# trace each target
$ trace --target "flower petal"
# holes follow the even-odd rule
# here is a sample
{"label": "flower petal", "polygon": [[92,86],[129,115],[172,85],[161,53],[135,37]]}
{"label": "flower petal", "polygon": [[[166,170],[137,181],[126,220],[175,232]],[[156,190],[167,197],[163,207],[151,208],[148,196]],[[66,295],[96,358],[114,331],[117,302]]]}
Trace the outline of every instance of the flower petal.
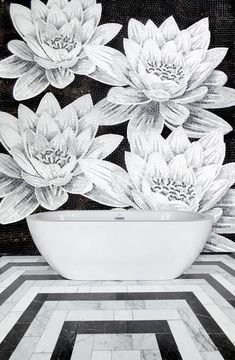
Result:
{"label": "flower petal", "polygon": [[12,149],[11,152],[10,152],[14,159],[22,170],[27,173],[31,174],[32,175],[37,175],[37,174],[34,168],[29,161],[23,152],[17,149]]}
{"label": "flower petal", "polygon": [[167,179],[169,176],[169,171],[168,167],[164,158],[161,153],[155,152],[149,156],[149,157],[147,165],[146,174],[150,176],[150,178],[161,179]]}
{"label": "flower petal", "polygon": [[188,166],[194,168],[194,169],[198,169],[202,167],[203,161],[203,149],[199,142],[192,142],[190,146],[185,152],[184,155]]}
{"label": "flower petal", "polygon": [[223,210],[223,216],[230,217],[235,217],[235,189],[229,189],[225,195],[223,197],[218,203],[217,206],[221,207]]}
{"label": "flower petal", "polygon": [[66,15],[65,14],[63,10],[59,8],[60,7],[56,4],[53,4],[49,11],[47,18],[47,23],[53,25],[58,28],[62,27],[67,21]]}
{"label": "flower petal", "polygon": [[[151,63],[157,63],[161,61],[162,57],[162,53],[164,53],[164,47],[167,45],[164,45],[162,52],[154,39],[148,39],[144,41],[144,42],[141,53],[142,57],[142,58],[146,63],[150,62]],[[137,60],[138,62],[138,57]],[[135,68],[136,70],[136,67]]]}
{"label": "flower petal", "polygon": [[74,74],[83,75],[88,75],[93,72],[95,71],[96,67],[93,62],[89,59],[88,58],[84,58],[84,59],[77,60],[79,61],[72,67],[71,66],[71,70]]}
{"label": "flower petal", "polygon": [[88,75],[91,78],[99,82],[113,86],[124,86],[126,85],[126,81],[124,82],[119,79],[117,75],[113,76],[104,72],[104,71],[100,69],[96,69],[94,72]]}
{"label": "flower petal", "polygon": [[213,92],[210,92],[210,89],[207,95],[201,100],[198,103],[199,106],[206,109],[210,109],[225,108],[230,107],[235,105],[235,89],[230,88],[222,86],[218,86],[218,87],[213,88]]}
{"label": "flower petal", "polygon": [[93,185],[91,181],[83,174],[79,174],[79,175],[73,177],[69,183],[62,187],[69,193],[76,194],[86,194],[86,193],[91,191],[93,187]]}
{"label": "flower petal", "polygon": [[81,40],[82,44],[88,43],[95,31],[96,26],[96,22],[94,18],[92,18],[90,19],[82,25]]}
{"label": "flower petal", "polygon": [[164,37],[167,41],[174,39],[180,32],[179,28],[173,16],[170,16],[163,22],[159,28],[161,31]]}
{"label": "flower petal", "polygon": [[[211,131],[220,128],[226,134],[232,130],[232,127],[225,121],[222,118],[199,107],[191,105],[186,106],[190,111],[190,116],[183,125],[183,127],[189,137],[194,138],[199,138]],[[169,124],[166,125],[172,130],[173,126],[169,126]]]}
{"label": "flower petal", "polygon": [[35,190],[35,194],[38,201],[40,205],[49,210],[55,210],[62,206],[68,199],[68,195],[66,191],[59,187],[53,186],[49,186],[51,187],[36,188]]}
{"label": "flower petal", "polygon": [[190,33],[186,30],[182,30],[177,36],[175,39],[175,43],[178,51],[180,51],[185,54],[186,52],[186,54],[190,51],[191,47],[191,38]]}
{"label": "flower petal", "polygon": [[219,166],[215,164],[211,164],[213,165],[208,165],[196,170],[195,174],[197,182],[197,186],[198,184],[201,188],[201,191],[203,195],[207,190],[208,190],[215,178],[218,171],[218,168]]}
{"label": "flower petal", "polygon": [[95,159],[103,159],[105,158],[113,152],[119,145],[123,139],[123,136],[110,134],[106,134],[108,135],[102,135],[95,138],[94,139],[88,151],[85,156],[86,158]]}
{"label": "flower petal", "polygon": [[171,149],[174,154],[184,153],[190,146],[191,144],[184,130],[181,126],[178,126],[177,128],[173,130],[169,136],[167,138],[167,142],[169,145]]}
{"label": "flower petal", "polygon": [[113,125],[121,123],[126,121],[134,117],[136,113],[137,109],[137,106],[131,105],[120,105],[109,102],[106,98],[98,102],[94,107],[94,111],[98,120],[100,125]]}
{"label": "flower petal", "polygon": [[141,44],[141,42],[143,37],[144,25],[139,21],[133,18],[129,20],[128,27],[128,38],[133,41],[139,44]]}
{"label": "flower petal", "polygon": [[48,12],[48,8],[42,1],[38,0],[32,0],[31,3],[32,17],[34,22],[35,22],[39,19],[41,19],[46,20],[47,18]]}
{"label": "flower petal", "polygon": [[219,48],[213,48],[207,51],[205,56],[203,60],[203,62],[210,62],[213,64],[213,68],[217,67],[222,61],[226,55],[228,50],[228,48],[222,48],[217,47]]}
{"label": "flower petal", "polygon": [[203,18],[195,23],[189,27],[188,26],[187,31],[192,35],[190,36],[194,36],[198,34],[203,33],[209,29],[209,22],[208,18]]}
{"label": "flower petal", "polygon": [[23,181],[19,179],[9,177],[5,175],[0,172],[0,198],[4,197],[12,193]]}
{"label": "flower petal", "polygon": [[107,100],[113,103],[117,104],[130,105],[134,105],[142,103],[149,102],[150,100],[144,93],[142,90],[134,89],[130,87],[125,88],[119,87],[113,87],[109,92],[107,98]]}
{"label": "flower petal", "polygon": [[78,157],[82,157],[88,150],[93,139],[93,133],[92,128],[87,128],[81,132],[77,137],[75,141],[75,146],[76,156]]}
{"label": "flower petal", "polygon": [[215,252],[234,252],[235,250],[234,242],[231,240],[230,240],[223,236],[219,235],[212,231],[210,239],[209,238],[203,250],[204,251]]}
{"label": "flower petal", "polygon": [[130,177],[136,188],[140,190],[141,189],[142,181],[145,175],[146,166],[146,162],[139,156],[133,153],[129,152],[125,152],[125,161],[128,173]]}
{"label": "flower petal", "polygon": [[127,194],[130,194],[130,189],[132,185],[128,174],[120,167],[116,165],[103,160],[96,160],[87,159],[83,160],[80,160],[80,165],[82,170],[89,179],[99,188],[111,197],[121,201],[123,204],[123,198],[126,202],[126,206],[131,205],[131,201],[128,199]]}
{"label": "flower petal", "polygon": [[[95,20],[95,27],[97,26],[100,21],[102,9],[102,4],[94,4],[85,10],[83,14],[83,23],[87,22],[88,20],[93,19]],[[77,4],[77,1],[76,2]]]}
{"label": "flower petal", "polygon": [[191,77],[188,82],[188,85],[187,90],[189,91],[194,89],[201,85],[210,74],[212,73],[213,69],[213,64],[209,62],[202,62],[196,69],[193,73]]}
{"label": "flower petal", "polygon": [[44,137],[49,140],[53,139],[59,132],[59,129],[55,121],[48,113],[44,112],[40,117],[37,125],[36,132],[37,135],[40,135]]}
{"label": "flower petal", "polygon": [[221,180],[215,180],[204,194],[204,195],[200,203],[200,212],[202,212],[210,209],[217,205],[217,203],[226,193],[230,187],[230,183],[228,180],[224,179],[219,179]]}
{"label": "flower petal", "polygon": [[155,89],[157,90],[145,90],[143,91],[144,93],[150,100],[158,102],[165,102],[170,99],[170,94],[166,91],[159,89]]}
{"label": "flower petal", "polygon": [[84,47],[85,51],[88,56],[92,61],[92,62],[106,73],[112,77],[116,79],[116,75],[112,66],[113,61],[113,57],[116,56],[123,57],[123,54],[118,51],[107,46],[99,45],[85,45]]}
{"label": "flower petal", "polygon": [[81,22],[83,18],[83,10],[80,1],[72,0],[70,1],[69,1],[63,9],[63,11],[66,15],[69,22],[70,21],[74,18],[78,19],[79,22]]}
{"label": "flower petal", "polygon": [[208,86],[222,86],[227,82],[228,78],[226,74],[222,71],[218,70],[214,70],[211,74],[203,83],[203,85]]}
{"label": "flower petal", "polygon": [[44,70],[37,65],[34,65],[31,69],[17,80],[15,85],[14,88],[13,94],[15,99],[19,101],[31,98],[36,96],[46,89],[49,84],[49,83],[45,75],[45,74]]}
{"label": "flower petal", "polygon": [[187,164],[183,154],[178,154],[180,155],[176,155],[170,162],[169,165],[170,177],[176,180],[183,180],[185,173],[187,169]]}
{"label": "flower petal", "polygon": [[174,99],[173,101],[177,103],[184,104],[195,102],[200,100],[204,98],[206,95],[208,91],[207,87],[206,86],[202,86],[202,87],[197,88],[190,91],[185,92],[182,96],[179,97]]}
{"label": "flower petal", "polygon": [[24,130],[29,129],[34,130],[36,129],[36,125],[38,121],[38,118],[36,114],[30,109],[26,106],[22,104],[20,104],[18,108],[18,113],[19,125],[21,132],[24,132]]}
{"label": "flower petal", "polygon": [[229,180],[231,185],[235,183],[235,162],[231,162],[233,163],[228,163],[222,166],[220,172],[218,176],[218,178],[222,179],[226,179]]}
{"label": "flower petal", "polygon": [[114,23],[108,23],[98,26],[90,41],[88,42],[91,44],[105,45],[111,41],[120,31],[122,27],[122,25]]}
{"label": "flower petal", "polygon": [[11,223],[19,221],[23,219],[32,213],[38,206],[38,202],[35,197],[34,191],[32,187],[23,182],[12,192],[3,199],[0,205],[0,224],[6,224]]}
{"label": "flower petal", "polygon": [[5,78],[17,78],[21,76],[30,72],[30,70],[34,69],[34,65],[35,64],[30,61],[23,60],[23,59],[17,56],[13,55],[10,56],[0,61],[0,77]]}
{"label": "flower petal", "polygon": [[143,39],[143,41],[147,39],[151,39],[155,41],[159,47],[161,47],[163,46],[165,42],[164,37],[160,29],[150,20],[148,20],[144,28]]}
{"label": "flower petal", "polygon": [[28,34],[31,33],[35,33],[35,28],[33,23],[32,20],[31,10],[28,8],[19,4],[14,3],[10,5],[10,13],[13,24],[18,33],[23,37]]}
{"label": "flower petal", "polygon": [[39,176],[35,176],[27,173],[23,171],[22,172],[21,174],[23,179],[30,185],[36,188],[46,187],[50,185],[49,181]]}
{"label": "flower petal", "polygon": [[10,51],[16,56],[26,61],[34,61],[34,55],[30,48],[29,47],[24,41],[18,40],[12,40],[7,44],[9,51]]}
{"label": "flower petal", "polygon": [[41,117],[42,113],[46,112],[53,118],[61,111],[61,107],[60,107],[59,103],[56,98],[52,93],[46,93],[40,102],[36,112],[37,115]]}
{"label": "flower petal", "polygon": [[125,53],[127,57],[129,63],[134,70],[137,70],[140,59],[142,54],[142,50],[141,46],[133,41],[128,39],[124,39],[123,44]]}
{"label": "flower petal", "polygon": [[46,69],[46,76],[51,85],[57,88],[62,89],[66,87],[72,82],[74,81],[75,77],[73,73],[70,69],[60,68],[56,68],[58,69]]}
{"label": "flower petal", "polygon": [[182,125],[188,118],[190,114],[190,112],[187,108],[180,104],[177,104],[171,101],[168,101],[168,102],[160,104],[160,112],[162,116],[165,120],[166,121],[166,125],[170,127],[171,129],[171,125],[173,127],[180,125]]}
{"label": "flower petal", "polygon": [[84,194],[85,197],[97,202],[97,203],[102,204],[107,206],[120,208],[128,206],[126,203],[127,202],[122,202],[119,198],[118,194],[114,194],[113,196],[105,192],[94,184],[92,190],[87,193]]}
{"label": "flower petal", "polygon": [[1,153],[0,156],[0,172],[9,177],[16,178],[21,178],[21,172],[19,167],[12,157],[6,154]]}
{"label": "flower petal", "polygon": [[[79,119],[88,114],[93,108],[93,103],[92,98],[90,94],[87,94],[80,97],[71,103],[69,106],[70,108],[70,106],[75,109],[77,116]],[[63,109],[64,110],[68,108],[68,106]]]}
{"label": "flower petal", "polygon": [[17,146],[21,146],[22,144],[22,139],[19,131],[18,120],[18,119],[11,115],[7,113],[0,111],[0,142],[1,140],[3,146],[9,151],[12,147]]}

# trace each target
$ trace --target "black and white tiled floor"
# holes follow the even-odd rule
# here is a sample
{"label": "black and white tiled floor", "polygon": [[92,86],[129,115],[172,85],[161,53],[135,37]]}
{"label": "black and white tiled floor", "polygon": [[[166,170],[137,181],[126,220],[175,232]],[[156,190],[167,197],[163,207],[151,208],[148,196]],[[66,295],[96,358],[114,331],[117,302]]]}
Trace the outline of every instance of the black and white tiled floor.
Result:
{"label": "black and white tiled floor", "polygon": [[55,273],[40,256],[4,256],[0,258],[0,360],[70,360],[223,360],[235,360],[235,258],[234,254],[213,255],[201,255],[185,274],[177,279],[169,281],[73,281],[65,280]]}

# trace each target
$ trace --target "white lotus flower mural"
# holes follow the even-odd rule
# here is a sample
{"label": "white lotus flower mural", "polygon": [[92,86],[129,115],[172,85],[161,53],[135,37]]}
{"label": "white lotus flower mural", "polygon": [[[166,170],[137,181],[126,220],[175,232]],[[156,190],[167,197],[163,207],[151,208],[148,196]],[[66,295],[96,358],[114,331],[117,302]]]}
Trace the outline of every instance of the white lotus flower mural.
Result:
{"label": "white lotus flower mural", "polygon": [[181,125],[186,131],[188,136],[197,138],[216,128],[222,128],[224,133],[231,131],[231,126],[220,117],[206,110],[227,107],[235,105],[235,91],[224,86],[227,80],[226,74],[219,70],[215,70],[227,53],[227,48],[213,48],[208,50],[210,39],[210,33],[208,25],[208,19],[203,19],[184,30],[180,30],[172,15],[158,27],[149,19],[145,25],[135,19],[131,19],[128,26],[128,39],[124,39],[124,45],[125,55],[118,51],[109,47],[99,47],[94,44],[85,45],[86,52],[91,60],[97,65],[97,69],[89,76],[104,83],[114,86],[109,92],[107,97],[96,106],[101,125],[111,125],[130,120],[128,131],[129,139],[136,128],[141,128],[145,132],[152,127],[156,128],[161,132],[164,124],[172,130],[176,127]]}
{"label": "white lotus flower mural", "polygon": [[94,63],[88,58],[84,49],[84,45],[89,44],[95,44],[102,47],[115,37],[122,27],[119,24],[111,23],[98,26],[100,21],[102,8],[101,4],[96,4],[96,0],[48,0],[46,6],[41,0],[31,0],[31,9],[16,3],[11,4],[10,9],[10,14],[14,27],[22,38],[22,40],[13,40],[8,43],[8,48],[13,54],[0,62],[0,77],[7,78],[18,78],[14,87],[14,98],[19,101],[31,98],[39,94],[47,88],[50,84],[56,88],[63,89],[73,82],[75,75],[88,75],[94,71],[96,67]]}
{"label": "white lotus flower mural", "polygon": [[234,201],[235,190],[229,188],[235,183],[235,163],[223,164],[225,153],[225,147],[222,130],[214,130],[197,141],[191,143],[182,127],[178,127],[165,139],[155,131],[150,133],[148,137],[143,136],[142,132],[136,133],[130,144],[131,152],[127,152],[125,157],[127,171],[116,165],[106,161],[101,160],[83,159],[80,164],[85,174],[95,185],[85,196],[98,202],[112,207],[127,208],[133,208],[139,210],[178,210],[200,212],[207,212],[214,216],[214,231],[207,246],[208,249],[214,249],[217,241],[217,252],[224,247],[228,250],[234,249],[234,244],[217,233],[235,233]]}
{"label": "white lotus flower mural", "polygon": [[92,113],[93,104],[90,95],[84,95],[62,109],[57,100],[51,93],[47,93],[41,101],[35,113],[23,104],[18,105],[18,118],[4,112],[0,112],[0,140],[10,155],[0,153],[0,195],[3,199],[0,204],[0,223],[4,224],[18,221],[29,215],[40,205],[49,210],[56,210],[68,200],[68,193],[77,194],[83,194],[92,189],[93,184],[83,173],[79,164],[81,159],[103,159],[115,150],[122,140],[122,136],[109,134],[95,137],[97,130],[97,120],[93,118]]}

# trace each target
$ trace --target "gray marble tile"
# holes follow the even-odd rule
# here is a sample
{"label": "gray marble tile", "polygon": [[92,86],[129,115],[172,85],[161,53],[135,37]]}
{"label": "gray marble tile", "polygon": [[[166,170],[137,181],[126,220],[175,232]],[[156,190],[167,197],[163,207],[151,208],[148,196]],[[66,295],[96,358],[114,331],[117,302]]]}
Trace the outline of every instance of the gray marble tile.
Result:
{"label": "gray marble tile", "polygon": [[132,350],[133,348],[133,344],[132,335],[130,334],[95,334],[94,337],[93,349],[96,350]]}
{"label": "gray marble tile", "polygon": [[76,360],[80,359],[85,360],[91,360],[92,356],[93,343],[94,339],[94,335],[91,335],[88,334],[84,335],[78,335],[75,342],[71,358],[71,360]]}
{"label": "gray marble tile", "polygon": [[143,360],[162,360],[161,354],[159,350],[141,350],[140,353],[140,359]]}
{"label": "gray marble tile", "polygon": [[100,301],[100,309],[103,310],[115,309],[118,310],[125,310],[126,308],[126,301],[121,301],[122,300],[118,301]]}
{"label": "gray marble tile", "polygon": [[159,349],[155,334],[132,334],[133,345],[133,349],[138,350],[159,350]]}
{"label": "gray marble tile", "polygon": [[98,301],[59,301],[56,310],[78,310],[87,309],[96,310],[100,309],[100,302]]}
{"label": "gray marble tile", "polygon": [[42,336],[43,333],[47,325],[57,306],[58,302],[56,301],[48,301],[50,302],[45,302],[33,321],[30,325],[25,335],[29,337],[35,337]]}
{"label": "gray marble tile", "polygon": [[178,311],[187,328],[190,335],[193,339],[199,351],[216,351],[217,349],[216,347],[203,327],[190,308],[186,309],[187,308],[180,308],[182,309],[178,309]]}
{"label": "gray marble tile", "polygon": [[10,358],[10,360],[21,360],[19,359],[26,360],[30,360],[34,350],[39,340],[39,337],[23,337],[19,344]]}
{"label": "gray marble tile", "polygon": [[176,309],[185,308],[189,308],[189,307],[188,303],[184,300],[144,300],[146,309],[163,309],[161,310],[168,309]]}
{"label": "gray marble tile", "polygon": [[130,301],[126,301],[126,309],[136,310],[141,309],[146,309],[144,300],[128,300]]}

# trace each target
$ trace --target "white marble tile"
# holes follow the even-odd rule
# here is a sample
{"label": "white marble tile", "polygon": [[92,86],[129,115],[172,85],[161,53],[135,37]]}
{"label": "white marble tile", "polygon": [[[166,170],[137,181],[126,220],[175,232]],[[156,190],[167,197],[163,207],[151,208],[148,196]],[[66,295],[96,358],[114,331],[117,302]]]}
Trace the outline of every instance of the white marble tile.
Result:
{"label": "white marble tile", "polygon": [[16,270],[15,272],[11,274],[11,275],[1,282],[1,287],[7,287],[17,279],[18,277],[24,273],[24,270]]}
{"label": "white marble tile", "polygon": [[57,306],[56,310],[85,310],[83,309],[92,310],[99,310],[100,308],[100,302],[98,301],[59,301]]}
{"label": "white marble tile", "polygon": [[71,359],[72,360],[76,360],[80,359],[85,360],[91,360],[92,356],[93,343],[94,339],[94,335],[84,334],[82,335],[78,335],[76,338],[72,354]]}
{"label": "white marble tile", "polygon": [[235,270],[235,261],[232,260],[230,256],[229,260],[225,259],[224,258],[223,263],[230,267],[231,269]]}
{"label": "white marble tile", "polygon": [[186,300],[144,300],[146,309],[154,309],[158,310],[173,309],[185,308],[189,308],[189,306]]}
{"label": "white marble tile", "polygon": [[114,320],[119,320],[119,321],[123,320],[124,321],[131,320],[133,319],[132,312],[131,310],[114,310]]}
{"label": "white marble tile", "polygon": [[235,325],[225,314],[217,305],[205,304],[204,306],[213,318],[216,321],[223,331],[231,341],[232,342],[234,343],[235,341]]}
{"label": "white marble tile", "polygon": [[34,353],[30,359],[31,360],[49,360],[51,359],[51,355],[53,354],[49,353]]}
{"label": "white marble tile", "polygon": [[1,343],[11,329],[15,324],[22,314],[22,312],[9,312],[3,319],[0,323],[0,343]]}
{"label": "white marble tile", "polygon": [[56,308],[58,302],[56,301],[47,301],[49,302],[45,302],[32,322],[27,330],[25,335],[28,336],[42,336],[43,333],[46,327]]}
{"label": "white marble tile", "polygon": [[194,294],[202,304],[215,304],[211,297],[208,296],[205,291],[198,291],[200,292],[195,291]]}
{"label": "white marble tile", "polygon": [[100,301],[100,309],[103,310],[115,309],[118,310],[125,310],[126,308],[126,303],[127,302],[119,300],[121,301]]}
{"label": "white marble tile", "polygon": [[39,339],[38,337],[23,337],[22,339],[15,350],[10,358],[10,360],[21,360],[19,359],[26,360],[30,360],[37,343],[38,343]]}
{"label": "white marble tile", "polygon": [[234,307],[233,309],[228,308],[230,309],[223,309],[223,311],[228,318],[235,324],[235,311]]}
{"label": "white marble tile", "polygon": [[171,331],[183,360],[202,360],[199,352],[195,344],[189,334],[182,320],[171,320],[173,321],[168,321]]}
{"label": "white marble tile", "polygon": [[224,360],[224,359],[220,353],[219,351],[214,351],[212,352],[202,352],[201,355],[202,359],[205,360]]}
{"label": "white marble tile", "polygon": [[235,286],[232,284],[227,280],[220,274],[212,274],[213,277],[222,285],[235,296]]}
{"label": "white marble tile", "polygon": [[102,285],[105,286],[121,286],[125,285],[123,286],[133,285],[137,285],[137,281],[135,280],[104,280],[106,281],[102,281]]}
{"label": "white marble tile", "polygon": [[41,288],[40,293],[76,293],[78,291],[78,287],[74,286],[45,286]]}
{"label": "white marble tile", "polygon": [[138,292],[164,292],[164,286],[162,285],[156,286],[158,285],[150,285],[152,286],[146,285],[139,285],[135,286],[128,286],[128,292]]}
{"label": "white marble tile", "polygon": [[214,287],[213,287],[209,284],[205,284],[207,285],[200,285],[207,294],[213,301],[216,304],[221,308],[229,308],[233,309],[232,305],[221,295],[216,291]]}
{"label": "white marble tile", "polygon": [[38,293],[40,291],[41,287],[37,286],[32,286],[25,294],[15,306],[12,310],[13,311],[25,311],[26,309],[30,304]]}
{"label": "white marble tile", "polygon": [[179,314],[177,310],[172,309],[162,310],[156,310],[152,309],[154,310],[132,310],[134,320],[168,320],[181,319]]}
{"label": "white marble tile", "polygon": [[123,292],[127,292],[127,286],[120,286],[116,285],[118,286],[91,286],[90,291],[92,293],[108,293]]}
{"label": "white marble tile", "polygon": [[81,286],[79,286],[77,292],[78,293],[89,293],[91,288],[91,286],[85,285]]}
{"label": "white marble tile", "polygon": [[0,307],[0,321],[2,321],[5,316],[12,310],[15,305],[15,303],[10,303],[10,302],[8,303],[7,302],[3,303]]}
{"label": "white marble tile", "polygon": [[159,350],[140,350],[140,356],[141,360],[162,360],[161,354]]}
{"label": "white marble tile", "polygon": [[0,275],[0,287],[2,287],[2,282],[17,270],[19,270],[19,267],[14,267],[14,266],[10,268]]}
{"label": "white marble tile", "polygon": [[49,353],[53,352],[53,350],[57,341],[60,332],[67,315],[67,311],[54,311],[54,312],[49,321],[40,339],[39,343],[38,343],[34,352],[37,353],[49,352]]}
{"label": "white marble tile", "polygon": [[195,315],[191,308],[185,309],[187,308],[180,308],[182,309],[178,309],[179,315],[180,313],[181,318],[184,322],[190,335],[193,339],[199,351],[213,351],[217,350],[215,346],[207,333]]}
{"label": "white marble tile", "polygon": [[89,320],[93,321],[104,320],[113,320],[114,318],[114,311],[112,310],[72,310],[68,312],[66,320],[69,321],[82,321]]}
{"label": "white marble tile", "polygon": [[49,360],[51,359],[51,355],[53,354],[49,353],[34,353],[30,359],[31,360]]}
{"label": "white marble tile", "polygon": [[158,343],[157,342],[156,335],[154,334],[132,334],[133,348],[135,350],[157,350],[159,351]]}
{"label": "white marble tile", "polygon": [[107,350],[111,351],[116,350],[132,350],[133,348],[132,334],[95,334],[94,337],[93,350]]}
{"label": "white marble tile", "polygon": [[165,286],[164,287],[164,291],[169,292],[169,291],[176,292],[198,292],[202,291],[202,290],[201,286],[197,285],[167,285]]}
{"label": "white marble tile", "polygon": [[140,352],[135,350],[131,351],[112,351],[112,360],[141,360],[140,356]]}
{"label": "white marble tile", "polygon": [[130,300],[126,301],[126,309],[145,309],[145,304],[144,300]]}
{"label": "white marble tile", "polygon": [[5,303],[11,302],[16,304],[22,298],[33,285],[34,287],[35,281],[31,280],[28,281],[26,281],[21,285],[20,285],[14,293],[7,299]]}
{"label": "white marble tile", "polygon": [[93,351],[92,356],[92,360],[112,360],[112,352],[110,351]]}

